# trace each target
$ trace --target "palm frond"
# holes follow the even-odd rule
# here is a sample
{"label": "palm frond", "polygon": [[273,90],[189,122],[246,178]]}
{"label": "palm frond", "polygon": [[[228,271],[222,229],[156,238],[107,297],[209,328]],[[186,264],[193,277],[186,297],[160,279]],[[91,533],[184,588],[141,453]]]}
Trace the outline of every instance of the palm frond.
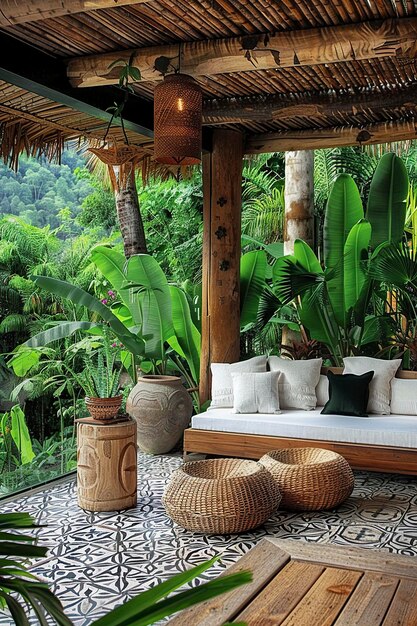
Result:
{"label": "palm frond", "polygon": [[403,242],[399,245],[393,244],[381,247],[374,256],[370,264],[369,269],[370,276],[378,281],[391,287],[400,289],[406,286],[411,287],[417,292],[417,262],[413,259],[407,244]]}
{"label": "palm frond", "polygon": [[275,292],[282,304],[287,304],[299,296],[304,294],[309,291],[312,297],[319,297],[321,289],[317,291],[317,287],[323,288],[325,282],[325,278],[324,274],[316,274],[305,270],[297,263],[293,257],[286,256],[277,260],[274,267]]}
{"label": "palm frond", "polygon": [[21,332],[25,330],[27,323],[27,318],[24,314],[14,313],[9,315],[8,315],[1,321],[0,326],[0,334],[4,334],[14,332]]}

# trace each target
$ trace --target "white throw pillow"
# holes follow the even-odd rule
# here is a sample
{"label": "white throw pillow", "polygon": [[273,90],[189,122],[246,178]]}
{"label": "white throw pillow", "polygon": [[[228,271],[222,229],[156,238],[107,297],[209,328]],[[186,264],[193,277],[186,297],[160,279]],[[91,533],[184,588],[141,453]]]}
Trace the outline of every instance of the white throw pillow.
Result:
{"label": "white throw pillow", "polygon": [[391,381],[391,413],[402,415],[413,415],[417,416],[417,379],[403,379],[393,378]]}
{"label": "white throw pillow", "polygon": [[275,356],[270,356],[268,360],[269,367],[271,371],[280,371],[281,375],[279,379],[279,391],[280,405],[282,409],[294,409],[311,410],[315,408],[317,403],[316,392],[316,388],[319,382],[322,363],[322,359],[296,360],[291,360],[285,359]]}
{"label": "white throw pillow", "polygon": [[242,373],[245,372],[266,372],[267,357],[265,355],[254,357],[245,361],[234,363],[211,363],[212,381],[211,407],[216,407],[229,408],[233,407],[233,391],[232,372]]}
{"label": "white throw pillow", "polygon": [[320,379],[315,391],[317,400],[317,406],[322,407],[328,402],[329,398],[329,381],[327,375],[320,375]]}
{"label": "white throw pillow", "polygon": [[343,373],[362,374],[370,371],[374,371],[374,375],[369,386],[369,396],[367,412],[382,415],[390,414],[391,386],[391,382],[395,374],[401,363],[401,359],[391,360],[386,360],[368,357],[346,357],[343,359],[345,367]]}
{"label": "white throw pillow", "polygon": [[281,372],[245,373],[236,373],[232,373],[234,402],[233,407],[235,413],[264,413],[269,414],[276,413],[280,413],[280,409],[278,387],[278,380]]}

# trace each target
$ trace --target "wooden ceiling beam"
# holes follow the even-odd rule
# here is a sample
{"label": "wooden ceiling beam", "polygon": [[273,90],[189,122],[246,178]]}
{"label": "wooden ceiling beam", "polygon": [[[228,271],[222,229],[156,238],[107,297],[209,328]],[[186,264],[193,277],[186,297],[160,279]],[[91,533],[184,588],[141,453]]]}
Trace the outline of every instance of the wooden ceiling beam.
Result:
{"label": "wooden ceiling beam", "polygon": [[371,110],[376,113],[402,109],[408,111],[417,111],[417,82],[402,89],[397,89],[393,91],[333,91],[329,93],[308,92],[293,95],[273,94],[254,96],[209,100],[204,103],[203,114],[203,124],[208,125],[231,124],[251,122],[265,123],[292,119],[297,116],[315,118],[340,114],[345,115],[354,115]]}
{"label": "wooden ceiling beam", "polygon": [[249,136],[245,148],[245,154],[257,154],[274,152],[304,150],[348,146],[359,146],[417,139],[417,117],[416,120],[402,121],[372,124],[360,128],[351,126],[347,127],[337,127],[321,129],[296,131],[289,131]]}
{"label": "wooden ceiling beam", "polygon": [[412,17],[330,27],[245,36],[214,40],[198,41],[118,51],[103,54],[73,58],[69,61],[67,73],[73,87],[85,87],[114,84],[118,80],[120,67],[108,68],[111,64],[120,59],[127,61],[132,57],[132,65],[140,70],[143,82],[160,80],[164,74],[180,68],[183,73],[196,77],[200,76],[301,66],[310,66],[376,58],[401,56],[415,57],[417,52],[417,17]]}
{"label": "wooden ceiling beam", "polygon": [[52,18],[100,9],[140,4],[149,2],[152,0],[3,0],[0,4],[0,26],[4,27],[7,26],[32,22],[49,18]]}

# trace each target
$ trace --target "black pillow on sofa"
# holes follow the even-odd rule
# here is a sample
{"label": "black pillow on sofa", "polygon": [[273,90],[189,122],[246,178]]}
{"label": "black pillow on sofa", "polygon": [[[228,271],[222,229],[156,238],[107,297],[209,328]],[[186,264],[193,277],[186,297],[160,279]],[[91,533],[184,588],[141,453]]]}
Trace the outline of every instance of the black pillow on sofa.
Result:
{"label": "black pillow on sofa", "polygon": [[346,416],[368,417],[367,411],[367,407],[369,395],[369,384],[374,376],[374,371],[370,371],[360,375],[348,374],[335,374],[330,371],[327,374],[329,382],[329,399],[320,414],[348,415]]}

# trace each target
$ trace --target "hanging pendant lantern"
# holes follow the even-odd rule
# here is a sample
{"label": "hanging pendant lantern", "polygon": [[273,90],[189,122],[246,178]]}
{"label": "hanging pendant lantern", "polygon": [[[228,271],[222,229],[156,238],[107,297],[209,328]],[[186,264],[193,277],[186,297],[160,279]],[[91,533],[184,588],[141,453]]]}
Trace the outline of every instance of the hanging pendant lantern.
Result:
{"label": "hanging pendant lantern", "polygon": [[164,77],[164,81],[155,87],[154,94],[154,158],[159,163],[175,165],[195,165],[201,161],[202,139],[202,92],[197,82],[190,76],[178,73]]}

